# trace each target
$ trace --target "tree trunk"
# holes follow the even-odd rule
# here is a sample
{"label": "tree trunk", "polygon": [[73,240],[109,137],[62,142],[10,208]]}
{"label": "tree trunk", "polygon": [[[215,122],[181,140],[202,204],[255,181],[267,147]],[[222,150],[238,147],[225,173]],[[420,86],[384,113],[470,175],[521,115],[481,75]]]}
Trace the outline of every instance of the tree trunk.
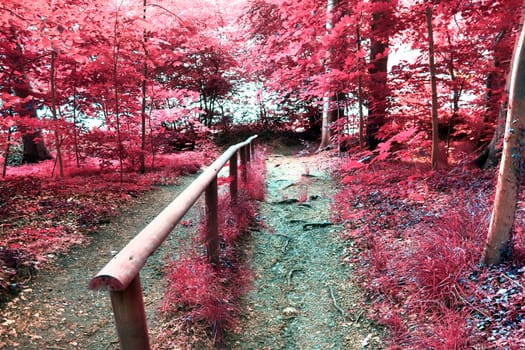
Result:
{"label": "tree trunk", "polygon": [[45,160],[53,159],[51,155],[44,144],[42,132],[39,130],[35,131],[30,133],[25,133],[22,135],[23,149],[24,149],[22,163],[36,163]]}
{"label": "tree trunk", "polygon": [[[148,53],[146,45],[147,43],[147,34],[144,28],[143,35],[143,40],[142,42],[144,54],[143,73],[143,77],[141,89],[142,91],[141,120],[141,152],[139,157],[140,159],[140,173],[144,174],[146,171],[145,161],[146,145],[146,115],[147,93],[146,89],[147,87],[147,74],[148,76],[147,61]],[[143,5],[143,19],[146,20],[146,14],[147,0],[144,0]]]}
{"label": "tree trunk", "polygon": [[4,163],[2,169],[2,176],[4,179],[6,175],[8,162],[10,154],[10,147],[12,132],[12,127],[8,127],[7,141],[6,144],[4,152]]}
{"label": "tree trunk", "polygon": [[[498,35],[495,40],[495,45],[493,53],[493,70],[487,75],[486,88],[487,86],[486,99],[486,113],[483,122],[483,126],[488,122],[495,121],[495,130],[490,142],[483,150],[475,160],[475,164],[479,167],[483,169],[495,167],[499,160],[502,148],[503,138],[507,113],[508,101],[508,96],[510,80],[510,73],[507,73],[507,77],[505,85],[503,87],[504,75],[501,68],[502,64],[496,52],[498,45],[505,36],[507,32],[504,28]],[[480,129],[476,136],[476,140],[480,146],[483,142],[485,130]]]}
{"label": "tree trunk", "polygon": [[425,12],[428,33],[429,53],[429,65],[431,82],[432,100],[431,116],[432,120],[432,142],[431,165],[432,169],[436,169],[438,167],[439,149],[438,119],[438,104],[437,95],[436,72],[434,58],[434,43],[433,38],[432,15],[432,10],[430,6],[427,6]]}
{"label": "tree trunk", "polygon": [[[358,90],[358,103],[359,125],[359,147],[362,151],[364,148],[364,144],[365,140],[364,135],[364,122],[363,99],[363,92],[362,71],[362,67],[360,55],[358,55],[357,60],[358,84],[357,86]],[[359,54],[361,50],[361,44],[360,23],[358,23],[356,27],[356,45],[357,53]]]}
{"label": "tree trunk", "polygon": [[[505,121],[507,117],[508,97],[506,97],[500,106],[498,116],[496,120],[495,132],[490,142],[487,146],[474,161],[478,167],[484,169],[493,167],[497,166],[500,156],[502,149],[503,139],[505,128]],[[506,88],[504,93],[507,95],[508,89]]]}
{"label": "tree trunk", "polygon": [[[76,78],[73,87],[73,130],[74,142],[74,146],[76,165],[77,168],[80,168],[80,153],[78,141],[77,118],[77,85]],[[77,65],[76,61],[74,65],[74,71],[76,76]]]}
{"label": "tree trunk", "polygon": [[[22,134],[23,152],[22,163],[36,163],[40,161],[52,159],[51,155],[47,149],[43,140],[42,131],[33,129],[30,132],[27,127],[21,126]],[[14,111],[14,113],[23,117],[37,118],[34,100],[21,104],[17,105]],[[24,76],[24,81],[19,83],[13,89],[15,96],[22,98],[27,98],[31,93],[31,89],[29,83]]]}
{"label": "tree trunk", "polygon": [[[52,50],[51,55],[50,80],[51,90],[51,110],[54,122],[58,120],[56,106],[56,82],[55,78],[56,74],[55,75],[56,67],[56,52]],[[58,130],[58,125],[56,125],[54,130],[56,153],[56,160],[58,164],[59,168],[59,176],[62,177],[64,176],[62,157],[61,146],[61,141],[60,134]]]}
{"label": "tree trunk", "polygon": [[[330,91],[326,91],[323,98],[322,115],[321,142],[319,146],[319,150],[324,149],[329,146],[330,142],[331,134],[331,124],[334,118],[334,113],[333,109],[331,105],[334,98]],[[327,5],[326,31],[329,33],[333,27],[333,13],[336,0],[328,0]],[[331,51],[329,48],[326,53],[327,61],[326,73],[330,73],[331,55]]]}
{"label": "tree trunk", "polygon": [[[370,66],[369,71],[370,77],[368,114],[366,132],[367,145],[370,150],[374,150],[381,141],[378,136],[378,132],[386,121],[386,112],[388,91],[387,80],[388,56],[387,50],[389,46],[389,36],[388,32],[389,20],[389,14],[385,11],[379,11],[372,14],[372,34],[370,48]],[[389,3],[391,0],[373,0],[373,2],[378,2]]]}
{"label": "tree trunk", "polygon": [[525,141],[524,133],[525,129],[525,49],[524,45],[525,35],[525,27],[522,26],[520,35],[515,47],[511,71],[509,105],[505,130],[502,158],[499,171],[495,198],[483,260],[484,264],[498,264],[511,254],[512,228],[514,221],[520,173],[523,162],[523,151],[522,146]]}
{"label": "tree trunk", "polygon": [[452,114],[448,122],[447,132],[446,139],[446,151],[444,155],[444,159],[448,161],[448,158],[450,150],[450,144],[455,125],[459,110],[459,103],[463,89],[464,81],[463,77],[461,84],[457,84],[457,77],[455,71],[456,71],[454,62],[455,58],[454,54],[452,40],[449,32],[447,29],[447,38],[450,49],[450,58],[448,62],[448,69],[451,81],[453,87],[452,106]]}
{"label": "tree trunk", "polygon": [[114,31],[114,36],[113,59],[114,59],[113,66],[113,72],[114,94],[114,111],[116,119],[117,141],[117,149],[119,164],[120,182],[123,183],[123,148],[121,132],[120,124],[120,120],[118,84],[118,71],[119,45],[120,45],[118,35],[119,31],[118,24],[118,11],[115,16]]}

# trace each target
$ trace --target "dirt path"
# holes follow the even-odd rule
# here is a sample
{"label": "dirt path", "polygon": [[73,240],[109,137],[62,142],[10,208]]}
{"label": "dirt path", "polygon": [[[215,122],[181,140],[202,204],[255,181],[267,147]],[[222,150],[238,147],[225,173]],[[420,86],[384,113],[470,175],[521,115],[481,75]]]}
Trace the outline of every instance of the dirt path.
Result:
{"label": "dirt path", "polygon": [[[177,186],[161,187],[142,196],[118,218],[99,229],[89,246],[76,248],[65,256],[59,257],[51,270],[40,272],[32,284],[4,307],[0,321],[0,349],[43,349],[82,349],[99,350],[118,349],[118,344],[108,292],[93,292],[86,289],[90,278],[131,238],[152,219],[192,181],[194,177],[184,177]],[[154,314],[163,292],[162,283],[162,276],[167,254],[175,249],[187,230],[177,229],[175,233],[161,248],[155,255],[151,256],[141,274],[141,278],[151,331],[155,333]],[[193,211],[186,216],[196,215]]]}
{"label": "dirt path", "polygon": [[[265,226],[253,234],[246,251],[255,273],[254,288],[244,301],[244,311],[238,334],[229,337],[227,349],[382,349],[377,332],[362,316],[360,293],[349,281],[351,270],[339,260],[345,248],[337,233],[340,227],[331,225],[329,211],[331,198],[336,189],[328,174],[329,161],[321,156],[296,157],[274,154],[268,158],[268,198],[261,206],[261,214],[264,218]],[[0,349],[81,349],[98,350],[119,349],[108,293],[87,291],[88,280],[132,237],[154,217],[169,202],[194,179],[189,177],[183,179],[178,186],[162,187],[143,196],[111,223],[101,228],[89,246],[76,248],[66,256],[59,257],[51,270],[41,272],[30,286],[3,308],[0,320]],[[150,257],[141,277],[152,337],[155,338],[156,325],[155,312],[163,294],[162,276],[167,254],[175,252],[179,246],[183,246],[194,229],[191,225],[185,228],[180,227],[154,256]],[[199,209],[194,209],[187,216],[196,218]]]}
{"label": "dirt path", "polygon": [[349,280],[351,271],[347,264],[341,264],[340,258],[345,248],[337,233],[341,228],[330,223],[330,202],[336,188],[329,175],[329,160],[319,155],[303,157],[286,156],[274,154],[267,160],[268,176],[267,180],[268,194],[266,202],[261,204],[261,213],[266,226],[259,232],[254,232],[249,249],[249,258],[256,276],[253,289],[244,302],[245,315],[241,320],[238,334],[230,338],[227,348],[236,349],[302,349],[306,350],[325,349],[382,349],[376,330],[366,321],[360,306],[362,297],[359,291]]}

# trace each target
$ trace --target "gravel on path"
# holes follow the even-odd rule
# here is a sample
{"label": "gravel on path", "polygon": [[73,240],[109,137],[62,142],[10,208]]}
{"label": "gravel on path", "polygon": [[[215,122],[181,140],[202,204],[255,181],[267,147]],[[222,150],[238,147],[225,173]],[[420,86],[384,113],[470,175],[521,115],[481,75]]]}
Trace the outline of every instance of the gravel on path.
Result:
{"label": "gravel on path", "polygon": [[252,239],[247,248],[255,278],[253,289],[245,298],[243,307],[245,311],[237,333],[229,337],[228,349],[302,349],[307,350],[324,349],[381,349],[379,332],[364,317],[362,307],[362,292],[350,280],[351,268],[339,260],[346,249],[339,233],[342,228],[331,222],[330,211],[331,199],[337,188],[336,182],[330,178],[330,160],[324,153],[302,157],[273,154],[267,160],[267,181],[268,197],[259,209],[265,225],[259,232],[253,232]]}

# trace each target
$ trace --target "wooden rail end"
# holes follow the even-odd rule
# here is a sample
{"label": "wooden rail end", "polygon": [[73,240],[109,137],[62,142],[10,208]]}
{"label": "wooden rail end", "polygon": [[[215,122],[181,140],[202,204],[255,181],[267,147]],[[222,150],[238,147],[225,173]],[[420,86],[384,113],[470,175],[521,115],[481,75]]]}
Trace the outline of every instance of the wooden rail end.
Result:
{"label": "wooden rail end", "polygon": [[125,287],[118,279],[108,275],[96,275],[89,283],[88,288],[92,290],[98,290],[117,291],[121,291],[125,289]]}

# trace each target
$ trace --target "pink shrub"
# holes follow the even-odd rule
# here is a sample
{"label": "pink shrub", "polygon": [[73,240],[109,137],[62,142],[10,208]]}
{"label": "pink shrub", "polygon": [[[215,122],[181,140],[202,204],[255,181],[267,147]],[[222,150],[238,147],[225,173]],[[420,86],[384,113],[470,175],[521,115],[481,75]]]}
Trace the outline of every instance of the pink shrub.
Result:
{"label": "pink shrub", "polygon": [[[372,170],[366,167],[342,170],[347,173],[341,177],[345,187],[336,196],[333,217],[344,225],[347,231],[343,236],[353,242],[355,257],[351,259],[367,288],[372,301],[372,317],[389,328],[393,336],[391,343],[393,347],[416,349],[460,349],[476,345],[484,346],[487,333],[474,337],[476,321],[468,319],[480,306],[472,306],[480,297],[478,280],[471,280],[472,274],[480,270],[478,266],[488,225],[489,204],[492,191],[490,178],[485,174],[454,169],[450,171],[426,172],[403,163],[385,162],[375,162]],[[473,202],[467,200],[474,197]]]}
{"label": "pink shrub", "polygon": [[[176,260],[169,263],[166,276],[169,286],[166,292],[161,310],[166,317],[172,319],[177,316],[191,328],[204,326],[210,332],[215,343],[220,343],[224,331],[231,330],[235,328],[238,311],[237,302],[239,298],[249,285],[253,277],[251,271],[239,260],[238,247],[239,238],[248,231],[249,226],[255,222],[256,206],[254,199],[263,199],[265,190],[258,187],[264,187],[264,166],[262,157],[255,157],[252,161],[252,174],[245,185],[241,179],[239,185],[238,197],[235,203],[230,202],[230,193],[221,194],[219,201],[219,233],[221,241],[219,264],[213,266],[201,255],[184,253]],[[199,225],[200,236],[193,242],[197,245],[190,250],[203,252],[206,217],[202,217]],[[169,334],[169,329],[159,335],[165,346],[177,338],[177,334]],[[229,179],[220,179],[221,184],[229,183]]]}

